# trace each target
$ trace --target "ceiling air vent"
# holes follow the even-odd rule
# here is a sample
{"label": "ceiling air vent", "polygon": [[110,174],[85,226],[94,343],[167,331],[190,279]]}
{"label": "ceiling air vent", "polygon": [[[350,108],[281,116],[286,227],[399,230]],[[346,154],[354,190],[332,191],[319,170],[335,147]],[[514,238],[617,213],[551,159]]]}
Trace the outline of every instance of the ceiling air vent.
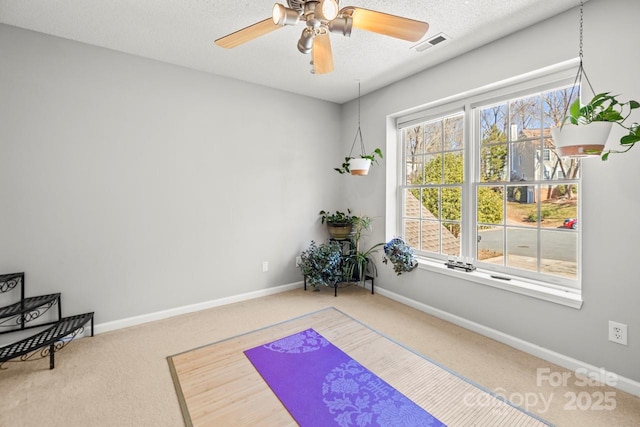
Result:
{"label": "ceiling air vent", "polygon": [[418,44],[412,48],[418,52],[421,52],[431,47],[446,41],[450,39],[450,37],[443,33],[439,33],[429,39]]}

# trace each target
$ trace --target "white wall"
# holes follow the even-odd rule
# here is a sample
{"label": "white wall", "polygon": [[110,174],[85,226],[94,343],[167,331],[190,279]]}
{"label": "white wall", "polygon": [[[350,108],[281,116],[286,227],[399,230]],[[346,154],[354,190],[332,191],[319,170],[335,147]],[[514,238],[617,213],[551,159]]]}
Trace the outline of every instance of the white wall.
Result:
{"label": "white wall", "polygon": [[[0,273],[26,271],[27,296],[62,291],[64,315],[96,310],[97,324],[301,281],[293,260],[312,238],[325,238],[316,213],[336,205],[334,162],[342,155],[334,143],[340,133],[339,105],[210,75],[0,24]],[[269,261],[269,272],[262,273],[262,261]],[[322,132],[318,132],[317,123],[327,123]]]}
{"label": "white wall", "polygon": [[[598,367],[602,367],[633,380],[640,381],[640,281],[636,267],[640,232],[640,196],[638,190],[640,179],[640,146],[623,156],[611,156],[607,163],[596,159],[584,161],[582,234],[583,238],[583,307],[578,310],[422,270],[396,277],[390,267],[380,267],[379,286],[408,298]],[[368,95],[362,99],[363,130],[368,148],[386,147],[385,119],[388,115],[577,57],[579,12],[577,8],[568,12]],[[640,14],[640,3],[636,0],[592,0],[585,4],[584,21],[584,64],[595,90],[622,94],[622,98],[640,100],[640,84],[637,71],[640,65],[636,49],[640,34],[637,18]],[[366,211],[384,218],[385,167],[377,169],[369,181],[351,179],[345,200],[353,200]],[[629,346],[610,343],[607,338],[607,323],[610,319],[629,325]],[[394,234],[396,230],[384,230],[384,222],[380,219],[371,241],[384,241]],[[357,102],[343,106],[345,122],[353,121],[357,110]],[[345,124],[343,140],[348,138],[350,130]]]}

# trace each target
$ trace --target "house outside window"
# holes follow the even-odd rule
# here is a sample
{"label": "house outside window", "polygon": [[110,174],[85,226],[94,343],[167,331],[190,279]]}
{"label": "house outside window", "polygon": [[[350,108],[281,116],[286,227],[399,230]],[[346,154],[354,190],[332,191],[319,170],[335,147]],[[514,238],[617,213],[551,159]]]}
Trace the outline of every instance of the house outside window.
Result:
{"label": "house outside window", "polygon": [[441,262],[454,257],[472,261],[479,270],[542,283],[555,288],[580,288],[580,219],[581,171],[579,159],[558,157],[550,132],[550,127],[559,125],[567,107],[580,90],[572,90],[565,81],[564,85],[536,87],[525,91],[503,92],[498,96],[491,92],[397,119],[398,136],[401,149],[399,166],[402,170],[398,184],[399,204],[398,228],[405,239],[422,259]]}

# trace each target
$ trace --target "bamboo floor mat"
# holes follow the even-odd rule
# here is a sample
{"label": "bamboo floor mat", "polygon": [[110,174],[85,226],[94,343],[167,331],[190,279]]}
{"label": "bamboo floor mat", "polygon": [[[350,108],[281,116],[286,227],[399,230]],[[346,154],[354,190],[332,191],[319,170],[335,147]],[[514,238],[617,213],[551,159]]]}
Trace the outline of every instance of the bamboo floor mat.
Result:
{"label": "bamboo floor mat", "polygon": [[297,424],[244,354],[245,350],[309,328],[314,329],[332,343],[448,426],[507,426],[512,427],[545,426],[550,424],[504,401],[454,373],[384,336],[335,308],[329,308],[168,357],[168,361],[186,426],[293,426]]}

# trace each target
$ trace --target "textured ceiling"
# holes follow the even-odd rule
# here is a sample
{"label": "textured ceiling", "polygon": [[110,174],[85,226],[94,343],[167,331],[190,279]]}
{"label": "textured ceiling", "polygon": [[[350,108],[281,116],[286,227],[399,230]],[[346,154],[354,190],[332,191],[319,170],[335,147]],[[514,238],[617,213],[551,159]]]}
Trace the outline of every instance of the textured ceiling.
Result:
{"label": "textured ceiling", "polygon": [[282,28],[233,49],[225,49],[214,45],[213,40],[269,17],[275,0],[0,0],[0,22],[11,25],[215,74],[225,76],[338,103],[343,103],[357,97],[357,81],[361,82],[363,94],[369,92],[579,5],[579,0],[422,0],[418,1],[342,0],[340,6],[356,6],[429,22],[430,28],[423,40],[427,40],[442,32],[451,37],[448,41],[420,52],[410,48],[417,44],[377,34],[354,29],[350,38],[331,33],[335,72],[323,75],[310,74],[310,55],[299,54],[296,45],[304,24]]}

